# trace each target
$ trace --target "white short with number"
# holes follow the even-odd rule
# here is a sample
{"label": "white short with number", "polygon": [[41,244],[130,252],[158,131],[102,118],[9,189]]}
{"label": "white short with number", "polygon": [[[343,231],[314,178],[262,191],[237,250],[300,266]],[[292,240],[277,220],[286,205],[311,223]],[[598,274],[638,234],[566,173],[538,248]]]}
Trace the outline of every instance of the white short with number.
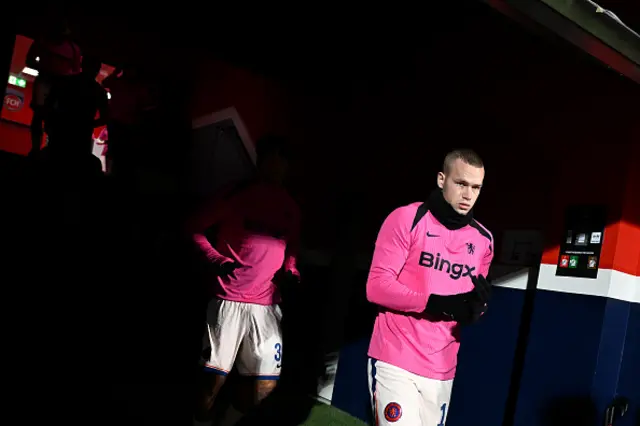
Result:
{"label": "white short with number", "polygon": [[453,380],[443,381],[431,379],[414,374],[400,368],[381,361],[370,359],[368,365],[369,386],[374,413],[375,425],[441,426],[445,426],[453,383]]}
{"label": "white short with number", "polygon": [[261,305],[217,299],[213,299],[209,304],[207,314],[207,329],[204,340],[205,348],[211,348],[210,356],[204,360],[204,368],[219,374],[226,375],[235,364],[240,375],[253,376],[265,380],[273,380],[279,378],[281,368],[282,354],[281,311],[277,305]]}

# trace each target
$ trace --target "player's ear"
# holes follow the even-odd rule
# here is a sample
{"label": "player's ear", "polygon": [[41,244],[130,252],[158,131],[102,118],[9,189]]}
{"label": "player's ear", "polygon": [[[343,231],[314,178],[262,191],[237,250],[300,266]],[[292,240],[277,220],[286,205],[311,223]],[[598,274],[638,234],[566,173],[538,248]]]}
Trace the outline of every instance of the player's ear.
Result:
{"label": "player's ear", "polygon": [[445,176],[443,172],[439,172],[437,178],[437,184],[440,189],[443,189],[444,187]]}

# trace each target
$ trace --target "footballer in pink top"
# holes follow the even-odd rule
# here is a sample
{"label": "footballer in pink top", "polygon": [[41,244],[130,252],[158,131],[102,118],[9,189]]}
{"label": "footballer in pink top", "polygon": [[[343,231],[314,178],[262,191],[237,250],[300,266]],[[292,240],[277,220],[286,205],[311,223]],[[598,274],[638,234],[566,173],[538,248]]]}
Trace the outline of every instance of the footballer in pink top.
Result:
{"label": "footballer in pink top", "polygon": [[444,426],[456,368],[459,345],[459,327],[475,323],[486,311],[492,287],[486,279],[493,255],[493,242],[491,233],[473,218],[473,207],[481,191],[485,173],[483,163],[477,154],[469,150],[455,150],[445,157],[443,169],[437,176],[438,189],[433,192],[425,203],[414,203],[398,208],[387,217],[379,231],[367,284],[367,299],[380,307],[369,347],[369,383],[376,424],[425,425]]}
{"label": "footballer in pink top", "polygon": [[[286,142],[277,137],[269,136],[258,141],[258,177],[254,180],[236,187],[202,211],[190,224],[190,234],[213,268],[211,287],[213,299],[209,302],[205,345],[212,350],[205,362],[205,368],[211,381],[205,385],[200,412],[196,414],[197,421],[206,421],[210,416],[216,396],[228,373],[235,364],[241,375],[254,377],[253,392],[247,392],[253,402],[261,400],[273,389],[280,374],[282,355],[281,313],[278,305],[280,297],[276,283],[281,279],[297,283],[299,278],[296,262],[299,233],[299,208],[282,185],[287,165],[288,150]],[[215,241],[206,230],[213,226],[217,228]]]}

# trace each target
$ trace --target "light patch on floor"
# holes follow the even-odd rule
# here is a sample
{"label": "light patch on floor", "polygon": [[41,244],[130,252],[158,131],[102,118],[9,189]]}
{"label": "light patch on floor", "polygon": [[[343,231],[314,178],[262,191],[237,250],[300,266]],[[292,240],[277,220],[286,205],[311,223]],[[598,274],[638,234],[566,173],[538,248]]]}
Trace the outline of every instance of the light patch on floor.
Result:
{"label": "light patch on floor", "polygon": [[327,405],[331,405],[332,396],[334,388],[335,381],[339,356],[339,352],[335,352],[326,355],[325,360],[326,376],[325,380],[322,380],[318,385],[318,391],[315,399]]}

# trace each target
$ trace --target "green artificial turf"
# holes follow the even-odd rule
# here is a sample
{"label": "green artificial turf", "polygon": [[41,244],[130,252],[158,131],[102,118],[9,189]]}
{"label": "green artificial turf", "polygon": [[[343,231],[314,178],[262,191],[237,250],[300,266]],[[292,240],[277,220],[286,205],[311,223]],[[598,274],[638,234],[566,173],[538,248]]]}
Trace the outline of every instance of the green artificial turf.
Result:
{"label": "green artificial turf", "polygon": [[364,426],[367,424],[360,420],[359,420],[336,408],[322,403],[317,403],[312,408],[309,416],[305,422],[301,425],[308,426]]}

